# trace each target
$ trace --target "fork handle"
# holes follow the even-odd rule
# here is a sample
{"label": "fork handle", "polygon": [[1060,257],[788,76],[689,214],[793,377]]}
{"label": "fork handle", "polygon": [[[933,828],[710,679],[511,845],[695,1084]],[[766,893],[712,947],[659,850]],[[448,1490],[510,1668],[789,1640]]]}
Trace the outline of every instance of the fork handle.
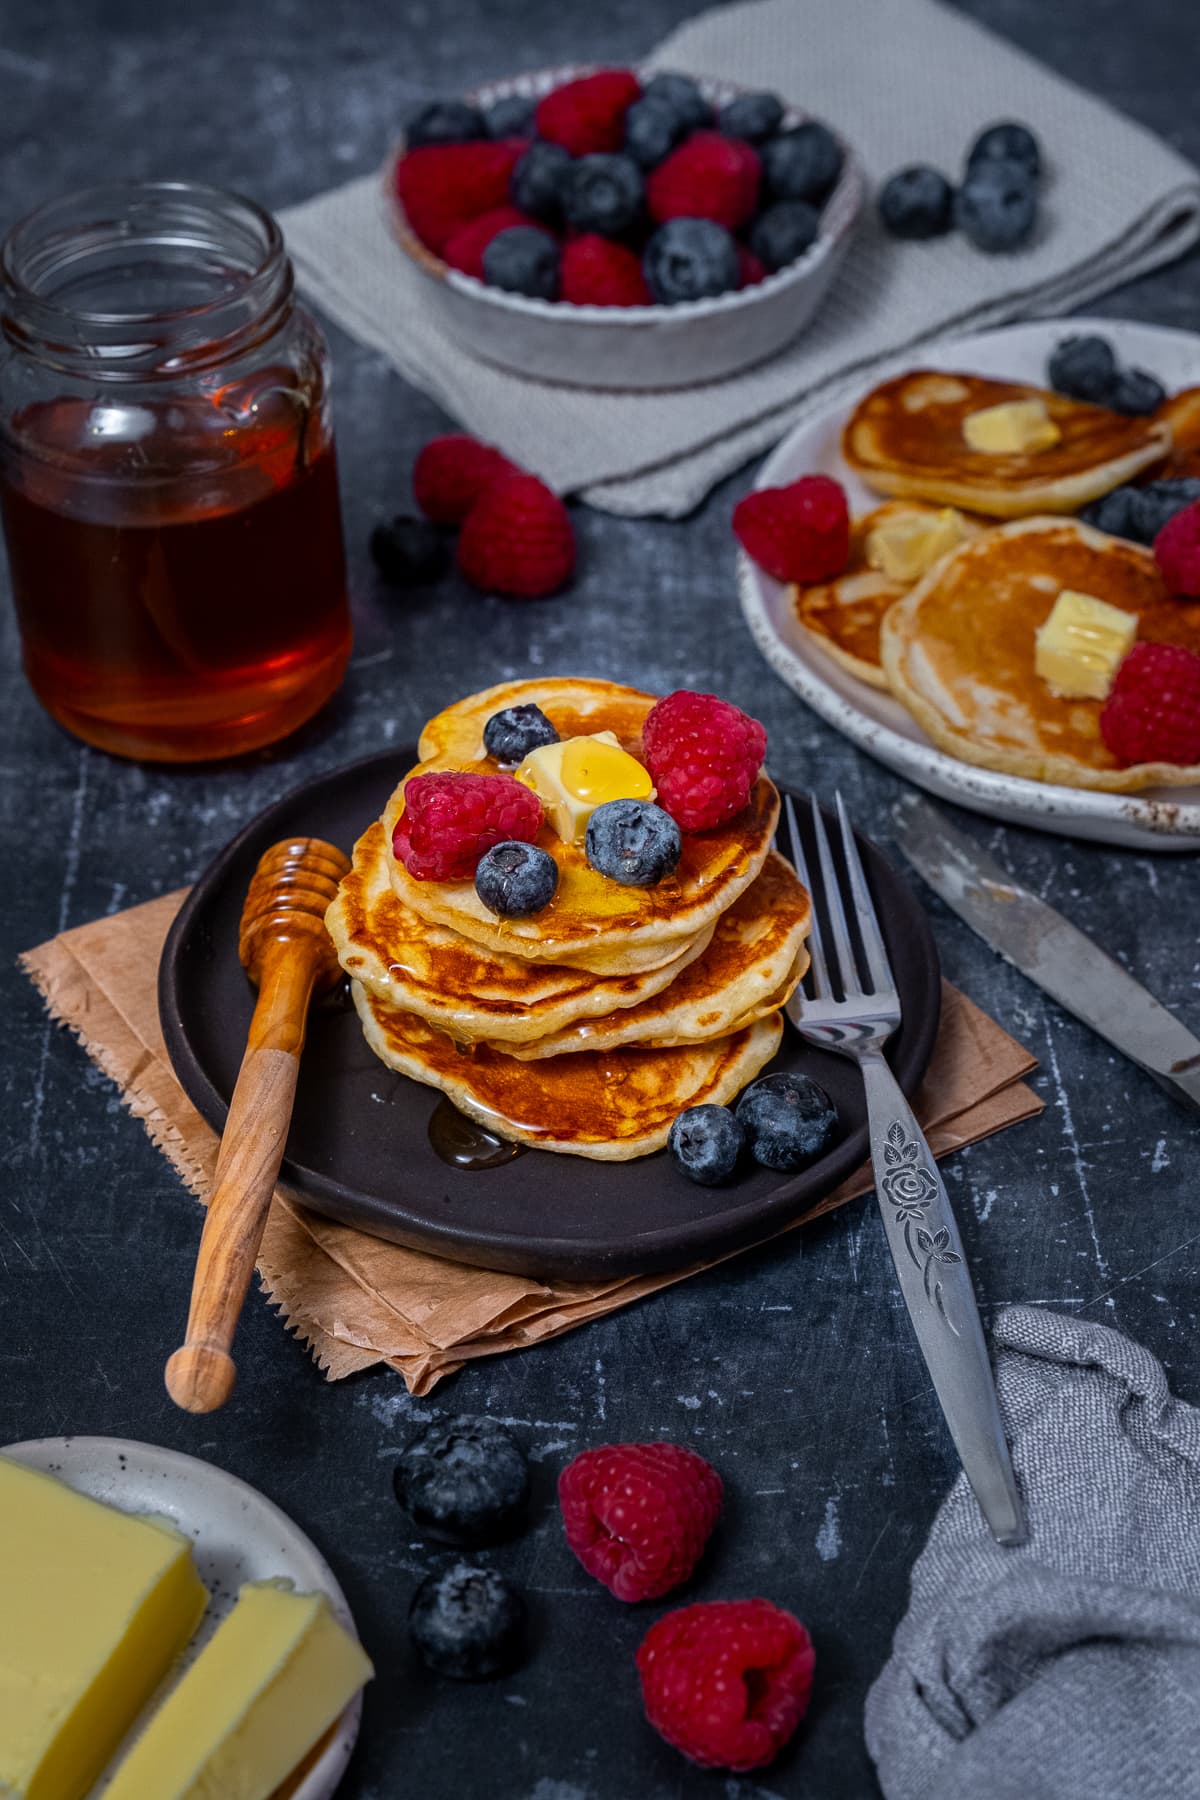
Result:
{"label": "fork handle", "polygon": [[905,1303],[962,1465],[993,1536],[1002,1545],[1021,1544],[1026,1536],[1022,1506],[1003,1429],[992,1372],[968,1267],[948,1194],[924,1134],[881,1052],[866,1048],[857,1054],[864,1079],[877,1198]]}

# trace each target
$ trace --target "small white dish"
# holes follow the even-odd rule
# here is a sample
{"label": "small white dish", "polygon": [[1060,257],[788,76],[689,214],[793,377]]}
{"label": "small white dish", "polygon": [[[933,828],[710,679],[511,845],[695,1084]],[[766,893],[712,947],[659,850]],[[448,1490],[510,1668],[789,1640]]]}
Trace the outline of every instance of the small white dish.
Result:
{"label": "small white dish", "polygon": [[[128,1512],[164,1516],[194,1542],[196,1567],[210,1594],[210,1606],[177,1671],[181,1674],[232,1607],[241,1583],[288,1577],[300,1591],[325,1593],[336,1617],[352,1634],[356,1630],[346,1599],[330,1568],[304,1533],[276,1506],[248,1484],[204,1461],[164,1448],[125,1439],[102,1437],[58,1437],[26,1441],[1,1448],[0,1454],[59,1479],[79,1492]],[[352,1701],[298,1781],[285,1784],[272,1800],[330,1800],[344,1773],[358,1734],[362,1704],[361,1693]],[[99,1800],[109,1779],[106,1773],[92,1793]]]}
{"label": "small white dish", "polygon": [[[1140,850],[1200,851],[1200,790],[1186,788],[1149,789],[1137,794],[1105,793],[1042,783],[969,765],[937,749],[893,696],[858,681],[831,660],[797,622],[786,589],[739,552],[738,583],[742,611],[759,650],[784,681],[821,716],[884,764],[932,794],[1004,822]],[[857,399],[884,379],[909,367],[963,370],[997,378],[1044,383],[1046,359],[1057,341],[1070,333],[1095,331],[1112,340],[1122,361],[1151,370],[1171,390],[1200,383],[1200,336],[1179,330],[1108,319],[1073,318],[1034,322],[942,341],[908,351],[864,379],[859,390],[801,426],[783,440],[761,468],[755,487],[779,487],[815,471],[833,475],[846,488],[853,514],[880,502],[843,461],[840,448],[842,426]]]}
{"label": "small white dish", "polygon": [[[392,173],[403,143],[391,153],[383,173],[386,214],[401,248],[438,289],[447,326],[474,355],[541,380],[606,389],[666,389],[719,379],[772,356],[802,331],[816,313],[844,257],[866,195],[866,178],[851,148],[839,137],[846,158],[839,180],[822,211],[819,237],[804,255],[755,286],[709,299],[669,306],[599,307],[537,300],[489,286],[448,266],[415,238],[395,192]],[[485,107],[509,96],[538,98],[564,82],[592,72],[588,67],[570,66],[528,73],[482,86],[465,97]],[[719,107],[746,90],[732,82],[696,77],[702,92]],[[809,114],[788,107],[783,128],[799,125]]]}

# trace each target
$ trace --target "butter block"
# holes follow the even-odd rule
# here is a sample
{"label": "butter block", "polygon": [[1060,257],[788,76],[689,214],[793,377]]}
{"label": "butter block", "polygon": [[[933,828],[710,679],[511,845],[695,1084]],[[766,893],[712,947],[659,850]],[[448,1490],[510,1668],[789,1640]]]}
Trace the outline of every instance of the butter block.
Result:
{"label": "butter block", "polygon": [[976,451],[999,455],[1028,454],[1047,449],[1061,441],[1061,431],[1050,417],[1044,400],[1034,397],[1025,400],[1006,402],[970,413],[963,419],[963,434],[968,447]]}
{"label": "butter block", "polygon": [[79,1800],[93,1785],[133,1721],[195,1631],[208,1600],[185,1538],[165,1523],[133,1517],[77,1493],[57,1480],[0,1456],[0,1794],[11,1800]]}
{"label": "butter block", "polygon": [[917,512],[901,513],[883,520],[867,534],[865,552],[867,564],[897,582],[915,582],[944,555],[964,541],[966,536],[965,522],[956,508],[948,507],[933,513]]}
{"label": "butter block", "polygon": [[581,735],[533,749],[515,772],[516,779],[532,789],[542,801],[549,823],[564,843],[582,843],[591,814],[601,804],[620,798],[652,800],[656,791],[647,770],[623,748],[612,731]]}
{"label": "butter block", "polygon": [[1044,624],[1036,632],[1035,670],[1056,695],[1065,698],[1085,697],[1102,700],[1108,697],[1118,667],[1137,635],[1138,616],[1077,590],[1062,589]]}
{"label": "butter block", "polygon": [[234,1607],[120,1763],[104,1800],[268,1800],[375,1672],[360,1645],[335,1619],[324,1596],[294,1593],[288,1586],[269,1583],[242,1586]]}

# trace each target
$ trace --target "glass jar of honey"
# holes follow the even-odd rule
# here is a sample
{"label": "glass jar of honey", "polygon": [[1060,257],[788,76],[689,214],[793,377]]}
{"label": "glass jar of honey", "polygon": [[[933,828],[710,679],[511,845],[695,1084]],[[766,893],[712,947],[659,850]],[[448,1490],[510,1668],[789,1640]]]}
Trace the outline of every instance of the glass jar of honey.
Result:
{"label": "glass jar of honey", "polygon": [[310,717],[339,685],[349,656],[350,626],[330,403],[328,350],[314,321],[295,299],[292,270],[275,220],[245,198],[193,184],[109,184],[45,205],[12,229],[0,252],[0,502],[28,679],[47,711],[77,736],[116,754],[161,762],[225,757],[275,741]]}

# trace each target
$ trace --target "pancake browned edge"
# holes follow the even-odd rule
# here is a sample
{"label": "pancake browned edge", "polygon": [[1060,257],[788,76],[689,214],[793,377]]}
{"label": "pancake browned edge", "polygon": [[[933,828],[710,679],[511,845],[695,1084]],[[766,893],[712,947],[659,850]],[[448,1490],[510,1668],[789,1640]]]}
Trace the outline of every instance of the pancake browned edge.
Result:
{"label": "pancake browned edge", "polygon": [[[879,385],[858,403],[843,429],[843,458],[873,489],[886,494],[922,498],[1004,519],[1073,512],[1160,461],[1171,451],[1171,428],[1164,419],[1130,418],[1029,384],[1000,381],[964,373],[916,369]],[[1042,400],[1061,434],[1060,441],[1041,451],[1007,455],[970,450],[962,430],[967,415],[999,404],[1036,398]]]}
{"label": "pancake browned edge", "polygon": [[1173,478],[1200,478],[1200,385],[1178,391],[1163,402],[1153,416],[1171,430],[1172,449],[1165,463],[1144,479]]}
{"label": "pancake browned edge", "polygon": [[1151,552],[1075,521],[1041,517],[999,527],[949,555],[886,615],[882,637],[883,665],[893,692],[937,746],[966,762],[1031,779],[1074,787],[1118,791],[1200,784],[1200,769],[1153,762],[1121,767],[1104,744],[1099,725],[1101,700],[1057,698],[1035,671],[1036,635],[1064,587],[1082,592],[1139,616],[1138,639],[1179,644],[1200,652],[1200,601],[1182,600],[1167,593]]}

